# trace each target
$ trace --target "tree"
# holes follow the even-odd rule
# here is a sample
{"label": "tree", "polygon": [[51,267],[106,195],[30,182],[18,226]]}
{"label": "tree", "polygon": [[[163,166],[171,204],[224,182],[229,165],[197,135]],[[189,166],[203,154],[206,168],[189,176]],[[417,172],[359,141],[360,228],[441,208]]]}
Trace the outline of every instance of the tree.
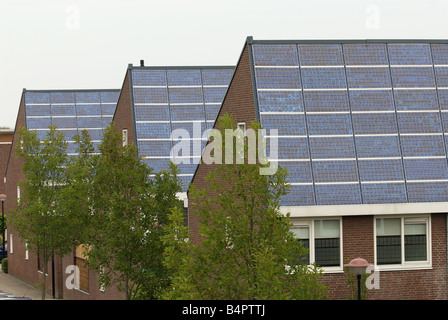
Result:
{"label": "tree", "polygon": [[28,131],[23,128],[19,129],[19,143],[15,150],[19,158],[23,159],[23,169],[25,180],[19,184],[21,188],[21,198],[16,207],[11,213],[10,220],[14,228],[22,239],[26,242],[29,250],[37,254],[42,270],[42,299],[45,299],[46,285],[46,275],[50,260],[56,255],[63,255],[71,251],[75,236],[72,231],[74,230],[69,217],[65,215],[60,204],[63,200],[61,193],[66,184],[65,168],[67,161],[66,149],[67,145],[63,134],[57,131],[56,127],[51,126],[45,139],[41,142],[38,138],[35,131]]}
{"label": "tree", "polygon": [[[307,249],[300,246],[290,230],[291,225],[289,217],[279,212],[280,198],[288,193],[290,187],[286,181],[287,173],[286,169],[279,167],[277,171],[270,175],[260,175],[260,169],[266,166],[259,162],[251,164],[247,161],[251,156],[248,143],[244,143],[244,149],[236,150],[222,142],[227,139],[221,138],[221,148],[216,148],[214,156],[221,152],[233,152],[233,160],[244,157],[245,162],[218,165],[209,174],[206,179],[208,183],[206,190],[199,190],[192,184],[189,193],[189,204],[200,219],[199,235],[202,240],[197,246],[186,240],[186,229],[181,224],[179,212],[173,211],[170,216],[171,222],[169,235],[164,238],[166,243],[165,259],[167,267],[172,269],[172,284],[165,294],[165,298],[176,299],[316,299],[326,297],[325,287],[319,283],[321,275],[320,268],[299,264]],[[231,116],[224,115],[218,124],[222,137],[231,134],[225,130],[235,128],[236,124]],[[251,134],[258,135],[259,124],[253,122]]]}
{"label": "tree", "polygon": [[100,273],[100,282],[106,287],[114,283],[126,294],[126,299],[145,298],[156,298],[162,287],[166,286],[166,276],[162,264],[162,254],[161,227],[168,211],[167,207],[177,206],[176,194],[180,189],[176,166],[171,167],[171,171],[159,173],[151,180],[151,170],[141,159],[134,144],[123,146],[120,132],[114,129],[113,123],[105,130],[103,140],[99,148],[100,154],[96,157],[93,171],[91,175],[91,186],[88,203],[90,212],[89,219],[89,233],[85,239],[89,249],[87,253],[88,257],[89,267]]}

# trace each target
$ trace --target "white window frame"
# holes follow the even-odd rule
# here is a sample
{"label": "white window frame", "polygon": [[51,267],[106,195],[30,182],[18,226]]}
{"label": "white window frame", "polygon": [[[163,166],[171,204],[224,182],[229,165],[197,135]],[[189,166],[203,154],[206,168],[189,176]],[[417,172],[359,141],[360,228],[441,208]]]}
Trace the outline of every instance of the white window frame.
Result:
{"label": "white window frame", "polygon": [[303,219],[291,218],[291,222],[293,227],[309,227],[309,263],[311,264],[315,262],[315,232],[314,227],[315,221],[326,220],[339,220],[339,229],[340,253],[339,251],[340,257],[340,266],[325,267],[321,267],[324,273],[336,273],[343,272],[343,240],[342,217],[323,217],[321,218]]}
{"label": "white window frame", "polygon": [[13,254],[13,235],[14,234],[10,233],[10,237],[8,245],[9,246],[10,254]]}
{"label": "white window frame", "polygon": [[28,244],[26,241],[25,246],[25,260],[29,260],[29,253]]}
{"label": "white window frame", "polygon": [[[399,270],[432,269],[432,238],[431,234],[432,230],[431,223],[431,214],[425,214],[423,215],[382,215],[374,216],[374,264],[381,270]],[[401,242],[401,264],[391,264],[385,265],[386,264],[377,265],[377,219],[382,218],[400,218]],[[420,220],[424,220],[426,224],[427,246],[427,261],[413,261],[405,262],[405,250],[404,239],[405,235],[404,228],[406,221],[411,222],[412,220],[416,221]]]}
{"label": "white window frame", "polygon": [[244,122],[239,122],[237,125],[237,129],[241,130],[243,133],[244,135],[246,131],[246,123]]}

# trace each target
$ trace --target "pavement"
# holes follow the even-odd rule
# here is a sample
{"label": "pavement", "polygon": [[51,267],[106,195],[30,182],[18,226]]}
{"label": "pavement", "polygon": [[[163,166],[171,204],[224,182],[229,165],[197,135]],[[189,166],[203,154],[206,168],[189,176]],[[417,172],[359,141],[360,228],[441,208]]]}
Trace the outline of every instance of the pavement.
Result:
{"label": "pavement", "polygon": [[[39,288],[35,287],[30,284],[2,271],[0,267],[0,300],[41,300],[41,293]],[[51,295],[47,294],[46,296],[46,300],[53,300]]]}

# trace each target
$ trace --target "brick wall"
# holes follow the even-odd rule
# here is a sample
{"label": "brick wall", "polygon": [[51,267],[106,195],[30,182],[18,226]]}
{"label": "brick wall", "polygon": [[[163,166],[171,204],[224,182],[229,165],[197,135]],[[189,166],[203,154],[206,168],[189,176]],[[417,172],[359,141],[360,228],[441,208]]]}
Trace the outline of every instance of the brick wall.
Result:
{"label": "brick wall", "polygon": [[115,126],[117,130],[121,131],[124,129],[128,129],[128,143],[135,143],[135,130],[134,126],[132,105],[130,84],[131,70],[128,68],[118,102],[115,114],[114,116]]}
{"label": "brick wall", "polygon": [[[232,114],[236,122],[244,122],[249,123],[252,121],[256,120],[255,107],[249,57],[249,52],[247,44],[243,50],[237,67],[234,74],[233,79],[229,87],[222,106],[218,115],[218,118],[227,113]],[[206,183],[205,178],[210,171],[214,170],[215,166],[214,164],[208,165],[204,164],[201,159],[201,165],[199,165],[192,182],[198,189],[206,188]],[[196,243],[200,241],[198,234],[199,223],[198,218],[194,213],[194,204],[189,201],[188,216],[188,222],[191,234],[191,238],[194,243]]]}
{"label": "brick wall", "polygon": [[[379,271],[379,289],[372,289],[367,291],[368,299],[381,300],[386,300],[390,299],[397,300],[402,299],[406,300],[415,299],[448,299],[447,290],[447,237],[446,214],[431,214],[432,264],[432,269],[424,270]],[[347,263],[354,258],[361,257],[365,259],[372,264],[374,260],[374,216],[354,216],[352,217],[343,217],[343,264]],[[347,280],[342,273],[324,274],[324,282],[329,288],[329,299],[347,299],[350,294]]]}

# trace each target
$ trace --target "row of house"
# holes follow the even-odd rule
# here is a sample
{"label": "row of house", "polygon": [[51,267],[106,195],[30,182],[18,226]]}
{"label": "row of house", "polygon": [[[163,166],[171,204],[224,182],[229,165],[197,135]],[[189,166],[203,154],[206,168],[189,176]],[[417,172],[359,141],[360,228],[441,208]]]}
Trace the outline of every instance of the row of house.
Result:
{"label": "row of house", "polygon": [[[164,67],[128,66],[121,90],[24,90],[5,172],[6,210],[13,208],[20,193],[17,183],[24,178],[14,152],[18,128],[24,126],[43,135],[51,123],[65,133],[70,146],[72,137],[78,130],[88,129],[97,144],[101,141],[103,128],[114,120],[126,143],[135,143],[143,160],[157,172],[165,168],[173,158],[169,153],[180,138],[189,140],[193,149],[180,165],[183,192],[179,194],[188,210],[188,224],[193,242],[198,242],[199,221],[188,206],[188,186],[191,182],[199,188],[207,188],[206,174],[215,167],[202,161],[201,153],[208,140],[200,134],[206,129],[213,127],[217,118],[227,113],[243,126],[257,120],[267,131],[267,139],[278,140],[278,156],[270,159],[288,169],[291,193],[282,199],[281,211],[290,214],[293,232],[309,249],[308,262],[322,265],[330,299],[345,299],[350,293],[344,273],[344,263],[361,256],[374,266],[368,292],[369,299],[448,299],[448,293],[448,214],[448,159],[446,134],[448,130],[448,40],[359,40],[297,41],[254,40],[248,36],[235,66],[201,67]],[[73,254],[55,259],[48,288],[59,299],[119,299],[124,296],[114,288],[99,288],[97,275],[84,266],[82,254],[74,248]],[[40,277],[37,257],[27,252],[26,245],[13,230],[9,230],[9,273],[32,283]],[[65,288],[66,266],[74,264],[81,266],[81,285],[75,289]],[[177,138],[170,134],[177,129],[184,129],[190,135]]]}

